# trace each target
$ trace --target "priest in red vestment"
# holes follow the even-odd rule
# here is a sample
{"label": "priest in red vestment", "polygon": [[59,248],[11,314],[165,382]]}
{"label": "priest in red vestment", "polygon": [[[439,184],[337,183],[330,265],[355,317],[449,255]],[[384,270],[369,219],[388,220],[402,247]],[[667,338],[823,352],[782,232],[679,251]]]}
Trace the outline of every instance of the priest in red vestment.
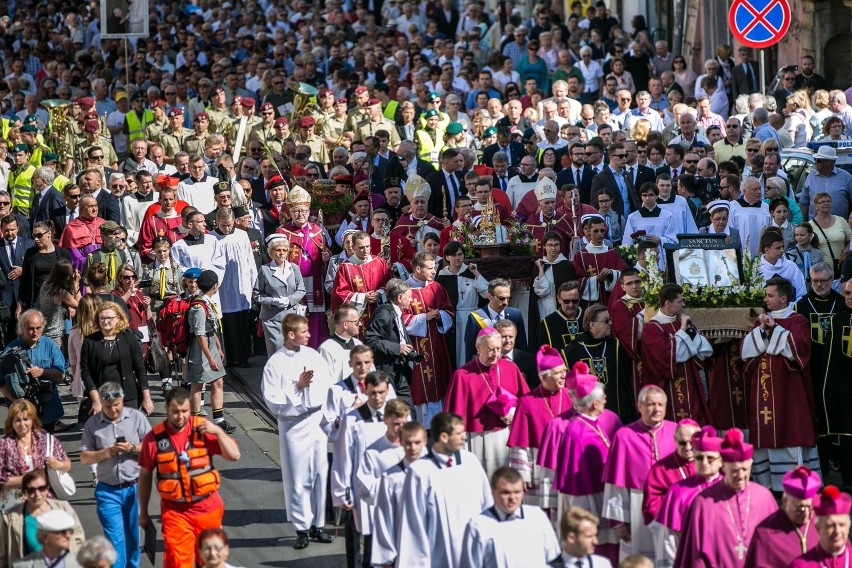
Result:
{"label": "priest in red vestment", "polygon": [[609,247],[603,242],[606,231],[606,224],[604,218],[598,214],[591,214],[583,217],[582,221],[584,229],[588,229],[589,242],[576,253],[573,258],[574,269],[580,281],[582,305],[586,307],[597,304],[608,305],[610,296],[619,278],[620,272],[628,267],[615,249]]}
{"label": "priest in red vestment", "polygon": [[[554,472],[554,489],[561,494],[558,503],[558,517],[572,506],[578,506],[601,518],[604,507],[604,490],[603,473],[610,451],[611,441],[621,424],[617,415],[605,408],[606,399],[605,386],[589,373],[585,364],[577,363],[572,370],[574,385],[573,395],[574,409],[559,416],[548,422],[543,435],[537,464]],[[595,552],[605,556],[616,564],[618,554],[617,539],[608,522],[602,520],[597,537],[598,541]]]}
{"label": "priest in red vestment", "polygon": [[375,208],[372,213],[371,222],[373,231],[370,235],[370,254],[375,257],[382,257],[390,266],[392,271],[396,272],[396,277],[404,278],[406,273],[410,272],[411,268],[410,261],[416,253],[416,250],[405,236],[391,231],[389,212],[382,208]]}
{"label": "priest in red vestment", "polygon": [[783,491],[782,480],[784,474],[799,465],[805,465],[816,471],[821,470],[816,447],[816,425],[809,364],[811,352],[810,322],[802,315],[795,312],[791,304],[795,298],[792,284],[784,278],[774,277],[767,281],[765,289],[765,303],[769,313],[759,315],[755,328],[742,341],[742,356],[749,386],[749,437],[755,448],[754,479],[774,491]]}
{"label": "priest in red vestment", "polygon": [[100,226],[107,221],[98,216],[98,206],[97,201],[92,195],[84,195],[81,199],[79,205],[79,216],[68,223],[60,236],[58,246],[70,251],[74,268],[82,273],[86,262],[87,255],[100,248],[102,242]]}
{"label": "priest in red vestment", "polygon": [[732,428],[748,428],[748,386],[746,382],[745,364],[741,356],[739,339],[723,341],[716,341],[713,345],[713,354],[709,362],[708,390],[709,394],[708,406],[712,423],[720,429],[725,430]]}
{"label": "priest in red vestment", "polygon": [[848,540],[850,525],[850,510],[852,510],[852,498],[849,494],[842,492],[835,486],[831,485],[825,487],[821,494],[814,499],[813,513],[816,517],[816,527],[819,538],[818,544],[790,564],[791,568],[844,568],[850,565],[850,558],[852,554]]}
{"label": "priest in red vestment", "polygon": [[422,251],[422,241],[426,232],[432,232],[439,236],[444,227],[443,221],[428,212],[428,203],[431,192],[431,188],[422,177],[413,174],[406,182],[405,193],[411,205],[410,213],[399,218],[391,232],[392,235],[398,235],[408,240],[413,249]]}
{"label": "priest in red vestment", "polygon": [[564,216],[555,215],[556,200],[558,191],[554,182],[549,177],[543,177],[535,186],[534,192],[530,192],[538,201],[539,210],[528,218],[525,224],[525,229],[531,233],[533,250],[535,255],[540,257],[544,256],[544,236],[547,232],[554,231],[559,233],[563,236],[561,251],[567,258],[570,250],[570,246],[574,233],[572,226]]}
{"label": "priest in red vestment", "polygon": [[696,497],[685,519],[676,558],[674,564],[675,568],[743,568],[746,560],[746,554],[756,527],[767,517],[779,509],[770,490],[750,480],[753,452],[753,446],[744,442],[742,430],[732,429],[727,431],[721,445],[723,480],[705,490]]}
{"label": "priest in red vestment", "polygon": [[640,419],[616,431],[603,476],[605,485],[603,517],[611,520],[617,527],[617,533],[620,539],[620,559],[630,554],[641,554],[653,560],[654,556],[654,545],[653,536],[644,521],[642,509],[645,483],[651,467],[663,457],[676,451],[675,433],[678,424],[665,420],[666,408],[666,393],[658,387],[651,385],[643,388],[637,395]]}
{"label": "priest in red vestment", "polygon": [[651,467],[646,478],[643,494],[642,514],[645,525],[650,524],[656,516],[666,492],[677,482],[691,477],[695,472],[694,450],[692,442],[692,435],[700,431],[700,426],[693,420],[687,418],[679,422],[675,432],[676,450],[658,461]]}
{"label": "priest in red vestment", "polygon": [[803,466],[799,466],[785,475],[783,481],[784,491],[780,509],[762,521],[755,529],[745,566],[749,568],[774,568],[778,566],[789,566],[791,562],[817,545],[819,539],[813,517],[813,501],[818,492],[822,482],[818,474]]}
{"label": "priest in red vestment", "polygon": [[461,226],[472,224],[472,215],[473,205],[470,195],[461,195],[455,199],[453,221],[451,225],[445,227],[441,230],[439,242],[439,249],[442,255],[446,245],[452,240],[459,240],[461,233]]}
{"label": "priest in red vestment", "polygon": [[152,242],[159,237],[166,237],[172,244],[181,237],[180,230],[182,223],[182,217],[175,207],[176,199],[176,193],[173,187],[160,188],[158,198],[160,211],[142,220],[136,246],[145,262],[152,261],[154,257],[152,249]]}
{"label": "priest in red vestment", "polygon": [[353,238],[354,248],[354,255],[350,257],[348,261],[340,264],[331,293],[331,310],[335,312],[339,306],[345,303],[351,304],[359,311],[362,324],[360,331],[362,337],[366,327],[366,323],[370,320],[384,293],[384,288],[391,276],[387,262],[382,257],[374,257],[370,255],[370,236],[364,232],[357,232]]}
{"label": "priest in red vestment", "polygon": [[642,294],[642,278],[638,270],[634,268],[626,268],[619,274],[619,280],[623,294],[617,299],[611,298],[609,311],[612,322],[611,334],[617,338],[631,361],[632,370],[631,385],[634,392],[638,392],[642,386],[641,371],[640,341],[644,322],[644,312],[645,304]]}
{"label": "priest in red vestment", "polygon": [[541,467],[536,463],[545,427],[551,420],[572,408],[572,402],[566,384],[568,369],[558,351],[549,345],[543,345],[535,356],[540,385],[520,398],[517,405],[508,440],[510,451],[510,466],[519,471],[528,489],[525,499],[526,503],[546,509],[556,508],[555,494],[552,490],[553,480],[552,472]]}
{"label": "priest in red vestment", "polygon": [[447,347],[445,333],[452,328],[455,310],[445,289],[435,281],[435,257],[430,253],[422,252],[416,254],[412,260],[413,275],[405,282],[412,287],[412,298],[409,308],[403,311],[402,320],[411,338],[415,350],[423,359],[414,366],[410,383],[412,401],[414,402],[418,421],[424,424],[429,424],[433,415],[442,412],[443,401],[452,372],[452,364]]}
{"label": "priest in red vestment", "polygon": [[287,235],[290,243],[290,251],[287,260],[299,267],[305,286],[306,293],[304,300],[307,306],[307,317],[309,321],[310,340],[309,345],[316,349],[329,335],[323,287],[325,270],[325,265],[331,257],[330,249],[331,242],[324,228],[309,221],[311,198],[310,194],[299,186],[294,186],[287,196],[287,203],[292,220],[282,225],[276,232]]}
{"label": "priest in red vestment", "polygon": [[496,329],[489,327],[479,332],[476,342],[476,356],[454,373],[448,387],[444,402],[444,410],[462,416],[465,420],[465,428],[468,434],[467,447],[479,460],[489,478],[497,469],[509,465],[509,449],[507,445],[509,434],[508,426],[513,424],[518,399],[529,391],[526,381],[517,366],[511,361],[502,357],[502,337]]}
{"label": "priest in red vestment", "polygon": [[668,396],[667,419],[678,420],[688,417],[703,425],[709,423],[709,411],[706,400],[706,392],[699,373],[704,371],[703,361],[712,355],[712,347],[709,342],[692,323],[684,311],[683,289],[679,285],[670,283],[662,287],[659,294],[660,311],[645,323],[642,332],[642,380],[646,385],[652,384],[664,389]]}

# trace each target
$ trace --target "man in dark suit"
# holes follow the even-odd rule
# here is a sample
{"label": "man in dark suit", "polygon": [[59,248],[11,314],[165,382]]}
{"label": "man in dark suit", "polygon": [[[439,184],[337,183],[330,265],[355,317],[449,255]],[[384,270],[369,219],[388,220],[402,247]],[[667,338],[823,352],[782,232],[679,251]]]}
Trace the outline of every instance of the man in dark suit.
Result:
{"label": "man in dark suit", "polygon": [[50,214],[54,209],[61,208],[64,204],[63,195],[52,185],[55,175],[52,169],[48,167],[42,167],[37,169],[32,178],[32,184],[34,191],[34,196],[31,211],[32,224],[50,219]]}
{"label": "man in dark suit", "polygon": [[649,167],[637,164],[638,155],[636,143],[633,141],[625,141],[624,144],[627,155],[625,162],[625,167],[626,175],[632,182],[634,188],[638,191],[644,183],[649,182],[656,183],[656,171]]}
{"label": "man in dark suit", "polygon": [[502,339],[502,354],[503,358],[509,359],[519,368],[531,390],[540,384],[535,356],[527,351],[515,348],[517,336],[517,328],[513,321],[509,319],[504,319],[495,323],[494,326],[501,335]]}
{"label": "man in dark suit", "polygon": [[56,208],[50,212],[49,217],[54,225],[54,240],[57,240],[68,223],[79,216],[79,205],[82,194],[81,187],[69,184],[63,189],[64,205]]}
{"label": "man in dark suit", "polygon": [[[638,210],[641,204],[638,194],[631,180],[625,174],[624,165],[626,161],[627,153],[623,143],[613,143],[608,147],[609,162],[608,166],[603,168],[601,172],[595,176],[592,182],[591,195],[592,202],[597,203],[597,196],[605,189],[609,189],[613,198],[612,209],[626,217],[631,212]],[[627,197],[627,204],[624,198],[625,193]]]}
{"label": "man in dark suit", "polygon": [[517,330],[516,348],[520,350],[528,350],[528,339],[522,314],[520,310],[508,306],[511,293],[511,284],[507,279],[497,278],[489,282],[487,295],[488,303],[484,308],[480,308],[469,314],[465,332],[465,338],[464,342],[467,355],[476,353],[475,342],[479,331],[486,327],[494,327],[499,321],[507,319],[514,323]]}
{"label": "man in dark suit", "polygon": [[455,8],[453,0],[442,0],[440,5],[433,13],[433,17],[437,25],[439,33],[443,34],[445,38],[454,38],[456,34],[456,30],[460,19],[459,11]]}
{"label": "man in dark suit", "polygon": [[556,182],[557,188],[561,188],[564,184],[572,184],[579,187],[581,203],[590,204],[592,181],[595,175],[593,168],[586,163],[586,152],[584,143],[576,142],[570,146],[568,151],[571,162],[570,166],[560,171],[557,175]]}
{"label": "man in dark suit", "polygon": [[451,218],[454,208],[455,200],[458,196],[467,194],[462,172],[464,164],[463,155],[456,149],[450,148],[444,150],[441,155],[441,169],[429,176],[426,180],[431,189],[428,206],[428,212],[439,218]]}
{"label": "man in dark suit", "polygon": [[376,310],[366,329],[364,343],[373,349],[376,369],[386,372],[391,378],[396,396],[406,402],[413,409],[409,384],[413,364],[408,357],[416,353],[402,319],[402,310],[409,309],[412,298],[411,286],[402,280],[394,278],[389,280],[385,288],[387,303],[380,305]]}
{"label": "man in dark suit", "polygon": [[494,167],[492,162],[494,154],[498,151],[502,151],[506,154],[509,161],[509,168],[515,168],[515,172],[519,168],[521,160],[526,153],[524,146],[519,142],[511,141],[511,132],[509,127],[497,129],[497,142],[487,147],[483,150],[482,163],[490,167]]}
{"label": "man in dark suit", "polygon": [[758,78],[759,77],[757,68],[751,60],[751,52],[748,47],[740,46],[738,53],[741,63],[735,66],[732,71],[731,88],[732,92],[732,96],[735,100],[739,95],[755,93],[759,91]]}
{"label": "man in dark suit", "polygon": [[120,205],[116,197],[111,194],[109,190],[103,187],[103,178],[99,169],[93,168],[89,168],[84,174],[81,179],[81,187],[86,194],[90,194],[96,199],[98,206],[98,216],[108,221],[113,221],[120,224]]}
{"label": "man in dark suit", "polygon": [[[5,221],[0,228],[3,234],[2,248],[0,248],[0,269],[7,283],[2,291],[2,299],[14,314],[16,309],[20,286],[20,277],[22,273],[23,259],[25,252],[35,244],[33,240],[19,231],[19,225],[16,219],[8,217],[3,217]],[[5,337],[7,342],[13,340],[16,333],[15,326],[17,320],[13,317],[6,322]]]}

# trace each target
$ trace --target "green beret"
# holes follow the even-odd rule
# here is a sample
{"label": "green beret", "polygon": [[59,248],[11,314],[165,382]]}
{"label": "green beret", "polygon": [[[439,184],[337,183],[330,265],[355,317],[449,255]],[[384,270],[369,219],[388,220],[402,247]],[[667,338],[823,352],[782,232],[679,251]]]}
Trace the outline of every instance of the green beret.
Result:
{"label": "green beret", "polygon": [[32,114],[27,114],[29,115],[26,115],[23,121],[24,124],[28,124],[37,123],[38,119],[36,115]]}
{"label": "green beret", "polygon": [[25,144],[17,144],[11,148],[11,153],[25,152],[29,153],[30,152],[29,147]]}
{"label": "green beret", "polygon": [[483,132],[481,136],[483,138],[487,138],[496,135],[497,131],[496,127],[492,126],[487,128],[483,131]]}
{"label": "green beret", "polygon": [[458,122],[452,122],[447,125],[446,129],[446,133],[452,135],[457,135],[463,133],[463,125]]}
{"label": "green beret", "polygon": [[433,117],[438,117],[439,113],[434,109],[429,109],[431,110],[427,110],[424,114],[424,117],[427,119]]}
{"label": "green beret", "polygon": [[58,162],[59,160],[59,155],[54,153],[46,153],[44,154],[43,155],[43,162]]}
{"label": "green beret", "polygon": [[26,124],[21,127],[21,132],[26,133],[38,133],[39,131],[37,127],[32,124]]}

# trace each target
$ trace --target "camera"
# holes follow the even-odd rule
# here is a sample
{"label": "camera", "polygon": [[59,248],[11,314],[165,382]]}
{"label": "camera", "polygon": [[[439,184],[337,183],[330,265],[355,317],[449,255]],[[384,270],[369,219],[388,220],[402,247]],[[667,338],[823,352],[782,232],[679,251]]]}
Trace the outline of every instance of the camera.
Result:
{"label": "camera", "polygon": [[423,355],[415,351],[411,351],[406,355],[404,356],[406,363],[418,364],[422,362],[424,358]]}
{"label": "camera", "polygon": [[695,176],[695,195],[705,204],[717,199],[721,197],[720,179],[716,176],[711,177]]}
{"label": "camera", "polygon": [[36,408],[38,415],[42,413],[43,405],[50,400],[53,394],[54,386],[52,382],[45,378],[33,378],[29,373],[29,369],[34,366],[28,355],[27,350],[20,347],[12,347],[0,354],[0,370],[10,387],[15,398],[24,398],[30,401]]}

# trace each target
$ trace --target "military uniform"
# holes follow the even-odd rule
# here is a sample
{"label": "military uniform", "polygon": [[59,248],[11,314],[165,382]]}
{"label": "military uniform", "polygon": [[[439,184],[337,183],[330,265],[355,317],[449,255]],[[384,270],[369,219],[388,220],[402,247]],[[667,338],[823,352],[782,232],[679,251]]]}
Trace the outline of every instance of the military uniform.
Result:
{"label": "military uniform", "polygon": [[204,150],[205,141],[210,136],[209,131],[200,135],[194,132],[187,138],[183,146],[184,151],[192,155],[196,154],[201,155]]}
{"label": "military uniform", "polygon": [[272,123],[267,129],[262,123],[252,128],[248,137],[249,141],[255,139],[264,142],[269,142],[275,138],[275,129]]}
{"label": "military uniform", "polygon": [[348,112],[343,128],[344,131],[349,131],[356,132],[359,123],[369,118],[366,109],[357,108]]}
{"label": "military uniform", "polygon": [[155,121],[149,124],[145,127],[145,131],[146,137],[149,141],[155,141],[159,139],[162,134],[168,127],[168,121],[164,119],[162,122]]}
{"label": "military uniform", "polygon": [[166,128],[162,133],[159,140],[159,144],[163,147],[164,155],[172,157],[177,153],[181,151],[184,151],[186,142],[194,133],[182,128],[179,134],[175,132],[170,128]]}
{"label": "military uniform", "polygon": [[326,145],[323,139],[316,135],[314,135],[311,139],[305,140],[302,143],[308,146],[311,150],[310,160],[324,165],[329,163],[330,161]]}
{"label": "military uniform", "polygon": [[342,134],[347,118],[339,119],[334,115],[332,115],[325,119],[323,124],[321,134],[324,138],[329,137],[336,139],[340,138]]}
{"label": "military uniform", "polygon": [[84,152],[88,150],[91,146],[96,146],[104,152],[104,158],[103,165],[108,166],[118,162],[118,158],[114,149],[109,139],[102,135],[99,135],[97,140],[93,143],[86,138],[84,144]]}
{"label": "military uniform", "polygon": [[229,109],[216,109],[211,107],[206,110],[209,118],[209,131],[212,133],[224,133],[225,126],[231,118],[231,114]]}
{"label": "military uniform", "polygon": [[395,147],[401,142],[395,124],[386,118],[382,117],[379,121],[375,122],[368,120],[361,121],[355,131],[356,135],[356,139],[364,140],[370,136],[375,136],[376,132],[380,130],[385,130],[389,135],[389,143],[390,147]]}

